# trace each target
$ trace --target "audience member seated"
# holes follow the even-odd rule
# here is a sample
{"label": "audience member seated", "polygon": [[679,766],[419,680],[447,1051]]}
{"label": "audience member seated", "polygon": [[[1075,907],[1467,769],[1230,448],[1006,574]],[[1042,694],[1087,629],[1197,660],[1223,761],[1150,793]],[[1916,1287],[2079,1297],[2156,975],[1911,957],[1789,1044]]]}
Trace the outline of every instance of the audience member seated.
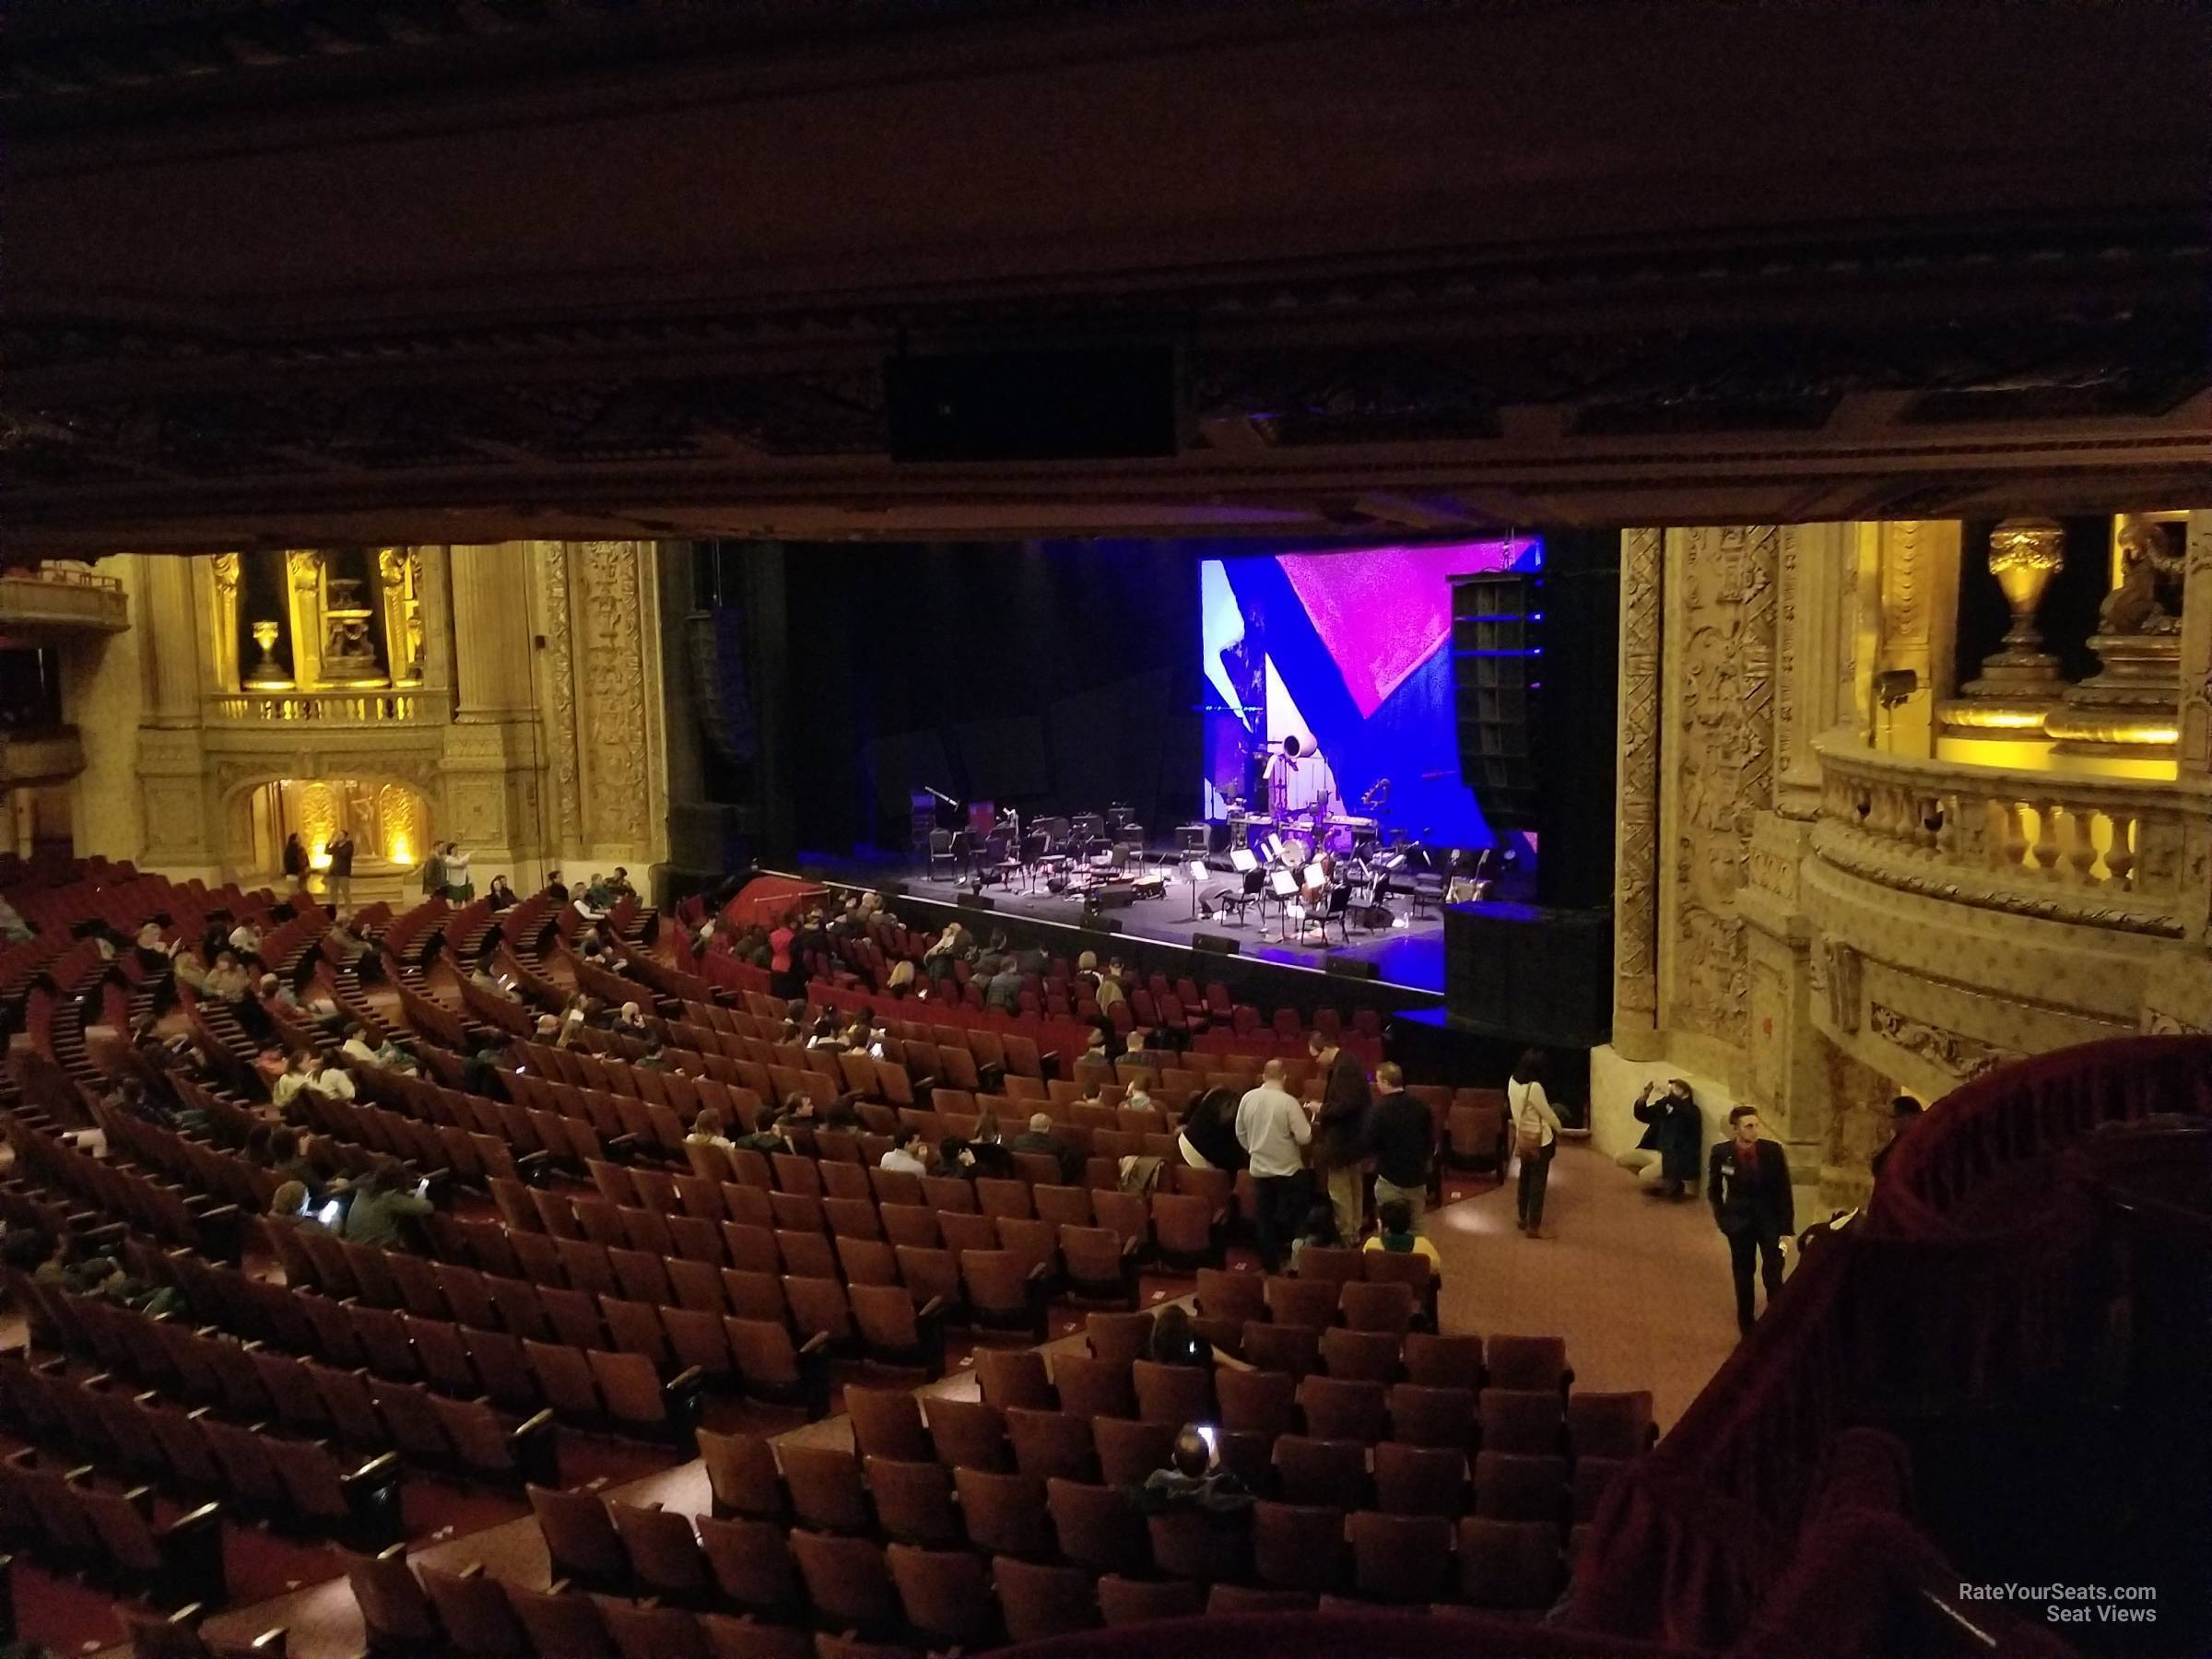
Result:
{"label": "audience member seated", "polygon": [[1213,1088],[1201,1095],[1182,1119],[1177,1145],[1183,1162],[1192,1168],[1219,1170],[1233,1172],[1245,1168],[1249,1158],[1237,1137],[1235,1120],[1239,1098],[1229,1088]]}
{"label": "audience member seated", "polygon": [[1379,1232],[1366,1241],[1364,1250],[1398,1253],[1410,1253],[1426,1257],[1433,1272],[1441,1266],[1441,1257],[1434,1244],[1417,1231],[1416,1219],[1409,1206],[1395,1200],[1380,1207],[1378,1215]]}
{"label": "audience member seated", "polygon": [[206,971],[201,987],[206,994],[236,1005],[249,994],[253,982],[251,975],[232,951],[226,949],[218,954],[214,966]]}
{"label": "audience member seated", "polygon": [[357,1188],[345,1216],[343,1236],[347,1241],[372,1248],[406,1250],[414,1248],[407,1224],[429,1217],[436,1207],[422,1191],[428,1182],[411,1184],[405,1168],[395,1162],[386,1162],[372,1169]]}
{"label": "audience member seated", "polygon": [[909,1173],[920,1177],[930,1173],[926,1136],[918,1128],[907,1131],[901,1142],[884,1153],[879,1161],[879,1167],[887,1171]]}
{"label": "audience member seated", "polygon": [[[685,1137],[686,1144],[714,1147],[728,1150],[735,1148],[735,1143],[724,1134],[720,1112],[716,1109],[703,1108],[694,1118],[690,1131]],[[781,1136],[748,1136],[747,1140],[766,1138],[775,1142],[774,1149],[782,1150],[789,1148]]]}
{"label": "audience member seated", "polygon": [[1020,1013],[1019,998],[1022,988],[1022,977],[1015,958],[1009,955],[1000,958],[997,970],[989,979],[985,993],[986,1006],[1014,1015]]}
{"label": "audience member seated", "polygon": [[1310,1206],[1289,1250],[1289,1267],[1293,1275],[1298,1271],[1300,1258],[1306,1249],[1313,1247],[1333,1248],[1340,1246],[1343,1242],[1337,1225],[1335,1206],[1324,1200]]}
{"label": "audience member seated", "polygon": [[308,1087],[316,1071],[316,1058],[312,1050],[302,1048],[294,1051],[288,1055],[285,1070],[271,1086],[270,1096],[273,1105],[280,1112],[288,1112],[301,1090]]}
{"label": "audience member seated", "polygon": [[299,1180],[288,1180],[278,1185],[272,1195],[268,1215],[272,1221],[289,1226],[300,1231],[329,1235],[330,1230],[310,1207],[311,1196],[308,1187]]}
{"label": "audience member seated", "polygon": [[1011,1151],[1003,1143],[1001,1123],[994,1112],[986,1110],[978,1118],[974,1135],[968,1140],[947,1135],[940,1144],[941,1163],[946,1173],[976,1178],[1011,1179],[1018,1173]]}
{"label": "audience member seated", "polygon": [[1224,1515],[1239,1514],[1253,1508],[1254,1497],[1233,1472],[1218,1467],[1215,1444],[1197,1425],[1186,1425],[1179,1431],[1171,1448],[1170,1465],[1150,1474],[1142,1485],[1125,1489],[1131,1504],[1147,1514],[1194,1511]]}
{"label": "audience member seated", "polygon": [[1161,1308],[1155,1318],[1147,1357],[1158,1364],[1211,1368],[1215,1359],[1211,1343],[1194,1331],[1188,1312],[1180,1303],[1170,1303]]}
{"label": "audience member seated", "polygon": [[1017,1135],[1010,1144],[1012,1153],[1032,1153],[1053,1158],[1058,1160],[1065,1183],[1074,1184],[1082,1171],[1085,1160],[1079,1150],[1058,1140],[1053,1133],[1053,1121],[1049,1114],[1040,1112],[1031,1115],[1026,1131]]}

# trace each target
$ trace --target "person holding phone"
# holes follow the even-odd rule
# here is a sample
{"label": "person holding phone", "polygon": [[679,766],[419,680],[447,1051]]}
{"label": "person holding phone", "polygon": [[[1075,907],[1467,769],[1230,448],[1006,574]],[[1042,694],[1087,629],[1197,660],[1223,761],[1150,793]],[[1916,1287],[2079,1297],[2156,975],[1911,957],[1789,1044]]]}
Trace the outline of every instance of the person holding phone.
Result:
{"label": "person holding phone", "polygon": [[347,1241],[380,1249],[411,1249],[406,1224],[425,1218],[436,1208],[427,1194],[427,1178],[418,1181],[398,1162],[386,1162],[372,1170],[361,1182],[344,1217],[343,1236]]}

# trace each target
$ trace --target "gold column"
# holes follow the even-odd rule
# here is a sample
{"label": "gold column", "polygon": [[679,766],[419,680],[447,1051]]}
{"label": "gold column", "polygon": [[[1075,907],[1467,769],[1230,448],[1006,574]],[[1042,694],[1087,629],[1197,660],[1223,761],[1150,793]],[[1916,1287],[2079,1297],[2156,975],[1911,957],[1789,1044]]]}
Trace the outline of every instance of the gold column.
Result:
{"label": "gold column", "polygon": [[322,556],[316,549],[292,550],[286,555],[288,592],[295,685],[303,692],[321,688],[322,628]]}
{"label": "gold column", "polygon": [[208,627],[211,651],[208,665],[214,691],[233,693],[241,688],[238,641],[240,636],[239,598],[241,562],[239,553],[217,554],[206,561],[210,596]]}
{"label": "gold column", "polygon": [[376,549],[375,565],[390,679],[394,686],[416,686],[423,683],[426,641],[420,594],[421,549],[408,547],[388,547]]}
{"label": "gold column", "polygon": [[[1873,681],[1876,707],[1874,732],[1877,746],[1889,752],[1924,758],[1934,755],[1936,701],[1949,688],[1957,606],[1960,527],[1955,521],[1892,521],[1878,525],[1879,584],[1878,641]],[[1912,675],[1912,690],[1905,690],[1904,674]]]}
{"label": "gold column", "polygon": [[450,579],[454,636],[461,645],[456,665],[457,715],[465,721],[529,713],[534,708],[530,611],[528,600],[529,565],[526,544],[510,543],[486,546],[457,546],[451,550]]}

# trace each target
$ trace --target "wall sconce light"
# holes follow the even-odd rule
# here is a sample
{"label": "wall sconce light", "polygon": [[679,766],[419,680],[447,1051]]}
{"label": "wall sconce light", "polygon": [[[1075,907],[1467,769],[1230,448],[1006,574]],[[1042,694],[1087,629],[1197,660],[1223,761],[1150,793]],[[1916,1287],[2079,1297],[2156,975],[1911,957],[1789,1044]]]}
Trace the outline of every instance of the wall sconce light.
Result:
{"label": "wall sconce light", "polygon": [[1878,671],[1874,677],[1874,689],[1877,701],[1884,710],[1893,710],[1908,700],[1920,688],[1916,670],[1910,668]]}

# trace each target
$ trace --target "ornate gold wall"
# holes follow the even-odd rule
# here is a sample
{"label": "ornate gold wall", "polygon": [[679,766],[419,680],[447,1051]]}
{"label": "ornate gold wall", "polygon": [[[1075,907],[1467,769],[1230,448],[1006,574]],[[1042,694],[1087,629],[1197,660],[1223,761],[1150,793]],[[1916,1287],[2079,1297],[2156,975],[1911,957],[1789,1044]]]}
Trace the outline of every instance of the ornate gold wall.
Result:
{"label": "ornate gold wall", "polygon": [[[2212,514],[2188,521],[2180,773],[2171,782],[2098,771],[2020,772],[1936,758],[1935,707],[1961,676],[1951,659],[1961,548],[1958,524],[1936,523],[1718,527],[1624,532],[1614,1041],[1594,1065],[1594,1125],[1602,1148],[1634,1144],[1629,1101],[1644,1078],[1680,1073],[1696,1081],[1715,1136],[1731,1103],[1752,1101],[1834,1203],[1864,1196],[1866,1159],[1888,1134],[1887,1098],[1901,1088],[1929,1100],[2010,1057],[2136,1029],[2206,1028],[2212,1016]],[[1887,710],[1872,695],[1877,673],[1912,668],[1917,688]]]}
{"label": "ornate gold wall", "polygon": [[[639,877],[665,855],[665,789],[653,543],[530,543],[382,549],[392,580],[379,591],[388,637],[405,661],[382,686],[322,687],[304,664],[299,686],[281,691],[243,687],[237,657],[236,566],[220,559],[119,556],[102,562],[130,594],[135,630],[108,651],[77,691],[99,719],[87,726],[87,766],[76,804],[79,850],[132,858],[145,867],[213,880],[267,876],[267,847],[256,847],[252,805],[259,786],[281,780],[352,782],[380,824],[378,802],[421,797],[409,810],[406,850],[418,862],[432,839],[468,847],[478,888],[501,872],[526,888],[555,866],[577,873],[621,862]],[[356,891],[411,891],[399,869],[369,867]]]}

